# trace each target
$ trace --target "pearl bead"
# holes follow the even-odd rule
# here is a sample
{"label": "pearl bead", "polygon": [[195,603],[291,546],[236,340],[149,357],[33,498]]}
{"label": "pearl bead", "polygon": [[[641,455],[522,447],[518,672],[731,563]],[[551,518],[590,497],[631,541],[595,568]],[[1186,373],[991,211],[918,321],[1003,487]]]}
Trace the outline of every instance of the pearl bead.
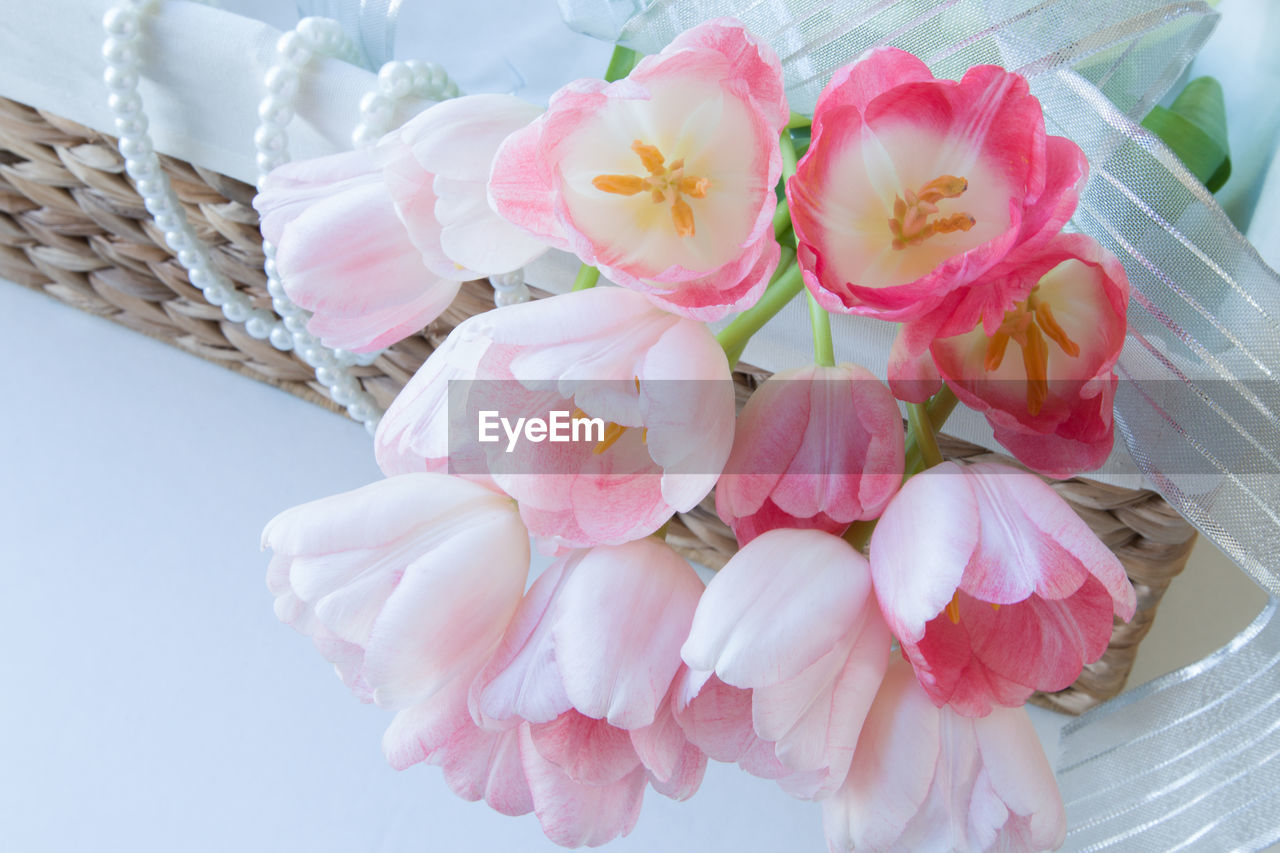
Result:
{"label": "pearl bead", "polygon": [[135,181],[154,178],[159,174],[160,166],[158,159],[154,154],[150,152],[143,156],[135,158],[126,158],[125,167],[126,171]]}
{"label": "pearl bead", "polygon": [[116,7],[108,10],[103,19],[103,27],[109,34],[126,39],[130,39],[139,35],[139,19],[136,11],[128,8]]}
{"label": "pearl bead", "polygon": [[387,62],[380,70],[378,76],[378,87],[387,98],[398,99],[403,98],[409,95],[413,88],[414,82],[414,75],[412,71],[404,62]]}
{"label": "pearl bead", "polygon": [[114,118],[114,124],[117,135],[123,137],[141,136],[146,133],[149,125],[147,118],[142,113],[128,118]]}
{"label": "pearl bead", "polygon": [[278,153],[260,152],[256,155],[256,163],[261,173],[268,173],[285,162],[282,156]]}
{"label": "pearl bead", "polygon": [[316,371],[317,380],[326,387],[330,387],[336,384],[340,380],[340,376],[334,369],[327,367],[319,367]]}
{"label": "pearl bead", "polygon": [[124,92],[133,90],[137,87],[139,79],[137,72],[131,69],[114,66],[108,66],[103,75],[104,84],[109,91],[116,92]]}
{"label": "pearl bead", "polygon": [[287,124],[293,119],[294,111],[287,101],[273,94],[263,98],[258,107],[258,115],[261,121],[282,126]]}
{"label": "pearl bead", "polygon": [[287,143],[287,139],[283,130],[269,124],[263,124],[255,131],[254,142],[259,151],[277,154],[283,151]]}
{"label": "pearl bead", "polygon": [[176,230],[165,233],[165,240],[170,249],[179,252],[190,247],[190,235],[183,229],[181,230]]}
{"label": "pearl bead", "polygon": [[353,129],[351,138],[353,146],[358,149],[368,147],[373,145],[379,140],[381,135],[375,131],[364,122],[361,122]]}
{"label": "pearl bead", "polygon": [[203,290],[212,284],[214,280],[212,275],[206,268],[198,267],[189,271],[188,276],[191,283],[195,287]]}
{"label": "pearl bead", "polygon": [[204,296],[209,303],[216,306],[220,306],[227,302],[230,295],[228,289],[224,286],[220,284],[214,284],[204,289]]}
{"label": "pearl bead", "polygon": [[293,314],[284,318],[283,323],[286,328],[292,333],[297,334],[305,331],[306,319],[299,314]]}
{"label": "pearl bead", "polygon": [[281,351],[290,351],[293,347],[293,339],[291,333],[283,326],[275,326],[270,330],[269,340],[273,347]]}
{"label": "pearl bead", "polygon": [[121,154],[130,159],[141,159],[153,153],[151,142],[146,135],[121,138],[118,147]]}
{"label": "pearl bead", "polygon": [[384,127],[391,121],[394,105],[386,96],[378,92],[368,92],[362,98],[360,104],[360,110],[366,121]]}
{"label": "pearl bead", "polygon": [[147,210],[153,216],[165,213],[170,213],[174,212],[171,199],[167,194],[157,193],[146,193],[141,191],[141,185],[152,183],[161,188],[164,185],[159,181],[144,181],[139,183],[140,190],[140,194],[144,196],[144,203]]}
{"label": "pearl bead", "polygon": [[249,305],[246,299],[242,297],[228,300],[222,307],[222,311],[225,318],[231,322],[242,323],[248,319],[250,311]]}
{"label": "pearl bead", "polygon": [[270,316],[264,312],[254,311],[245,323],[245,330],[253,339],[262,340],[268,338],[272,330],[272,320]]}
{"label": "pearl bead", "polygon": [[188,269],[206,264],[207,262],[201,253],[193,249],[183,249],[178,251],[178,259],[180,264]]}
{"label": "pearl bead", "polygon": [[359,391],[354,382],[350,377],[344,377],[342,381],[330,387],[329,391],[331,399],[340,406],[346,406],[350,404],[354,401],[356,395]]}
{"label": "pearl bead", "polygon": [[281,35],[276,44],[277,53],[282,61],[293,68],[301,68],[310,60],[312,53],[310,48],[297,31],[290,31]]}
{"label": "pearl bead", "polygon": [[103,43],[102,54],[107,64],[129,69],[136,68],[140,63],[140,58],[136,48],[130,41],[110,37]]}
{"label": "pearl bead", "polygon": [[264,77],[264,86],[269,93],[287,99],[292,99],[297,93],[299,80],[297,72],[284,66],[272,66]]}
{"label": "pearl bead", "polygon": [[136,92],[112,92],[108,99],[108,108],[119,118],[130,118],[139,114],[142,109],[141,99]]}
{"label": "pearl bead", "polygon": [[324,351],[320,348],[314,345],[310,345],[300,349],[299,354],[303,361],[308,365],[314,368],[322,365],[321,361]]}
{"label": "pearl bead", "polygon": [[354,419],[362,422],[372,420],[375,416],[375,411],[371,403],[366,400],[359,400],[348,407],[348,413]]}

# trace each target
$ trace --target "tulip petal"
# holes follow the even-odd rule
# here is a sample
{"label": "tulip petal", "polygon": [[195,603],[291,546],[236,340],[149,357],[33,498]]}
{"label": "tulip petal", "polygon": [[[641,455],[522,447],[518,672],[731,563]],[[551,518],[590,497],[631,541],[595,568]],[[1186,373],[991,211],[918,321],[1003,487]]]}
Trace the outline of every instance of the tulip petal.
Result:
{"label": "tulip petal", "polygon": [[634,729],[652,724],[680,663],[679,648],[688,630],[703,585],[687,562],[664,543],[648,537],[620,546],[599,546],[583,555],[557,598],[552,634],[566,695],[583,715],[605,719],[619,728]]}
{"label": "tulip petal", "polygon": [[499,813],[510,816],[526,814],[534,810],[534,800],[525,773],[520,737],[521,729],[493,732],[472,725],[463,727],[443,748],[438,759],[450,788],[463,799],[474,802],[482,799]]}
{"label": "tulip petal", "polygon": [[843,540],[817,531],[775,530],[758,537],[738,552],[714,577],[702,596],[681,655],[692,670],[713,670],[726,683],[741,687],[757,687],[794,677],[836,646],[864,606],[871,587],[864,558]]}
{"label": "tulip petal", "polygon": [[[871,570],[879,603],[892,632],[904,642],[912,642],[924,636],[926,623],[943,610],[958,588],[979,539],[979,517],[972,487],[955,463],[945,462],[909,479],[886,508],[873,533],[870,546]],[[908,571],[903,567],[921,567]]]}
{"label": "tulip petal", "polygon": [[1020,709],[998,709],[988,716],[972,721],[990,791],[1015,815],[1029,818],[1027,845],[1033,849],[1047,850],[1060,848],[1065,838],[1066,822],[1063,803],[1051,768],[1027,712]]}
{"label": "tulip petal", "polygon": [[536,814],[545,834],[554,842],[565,847],[598,846],[631,831],[638,818],[646,780],[646,770],[638,766],[631,774],[611,785],[591,786],[576,783],[554,764],[541,756],[535,746],[529,727],[522,726],[517,730],[520,741],[520,751]]}
{"label": "tulip petal", "polygon": [[529,729],[533,743],[539,754],[562,770],[572,781],[585,785],[596,786],[613,784],[632,773],[641,763],[627,731],[570,710],[549,723],[531,725]]}

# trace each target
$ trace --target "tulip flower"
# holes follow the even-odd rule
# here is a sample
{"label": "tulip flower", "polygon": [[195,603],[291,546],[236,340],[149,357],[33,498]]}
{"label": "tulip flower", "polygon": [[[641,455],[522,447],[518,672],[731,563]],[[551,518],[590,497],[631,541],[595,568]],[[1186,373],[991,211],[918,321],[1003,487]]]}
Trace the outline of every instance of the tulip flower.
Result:
{"label": "tulip flower", "polygon": [[274,551],[267,577],[278,617],[312,640],[359,697],[388,708],[406,708],[433,696],[455,679],[476,670],[496,646],[520,600],[529,566],[528,536],[510,500],[492,490],[459,478],[424,473],[386,479],[356,490],[288,509],[269,522],[263,533],[263,546]]}
{"label": "tulip flower", "polygon": [[780,527],[817,529],[839,535],[854,521],[878,517],[902,481],[904,450],[901,414],[889,390],[865,369],[845,363],[835,367],[814,366],[775,373],[754,392],[739,416],[732,453],[716,488],[716,511],[744,545],[764,531]]}
{"label": "tulip flower", "polygon": [[[887,664],[891,640],[871,593],[871,579],[866,559],[842,539],[817,530],[774,529],[760,535],[735,554],[706,587],[681,654],[688,667],[706,683],[711,672],[727,686],[750,691],[751,731],[735,731],[740,750],[749,751],[757,740],[771,743],[772,755],[753,756],[756,765],[768,768],[762,775],[778,777],[786,790],[798,796],[821,797],[836,789],[844,779],[864,719]],[[709,745],[716,754],[724,749],[722,729]],[[707,713],[694,710],[692,717],[706,719]],[[701,747],[695,727],[691,739]],[[725,704],[732,708],[732,694]]]}
{"label": "tulip flower", "polygon": [[801,266],[810,292],[824,309],[900,321],[920,320],[966,287],[984,288],[978,279],[1020,245],[1042,243],[1058,231],[1074,210],[1088,167],[1081,150],[1066,138],[1046,136],[1042,110],[1022,77],[995,66],[974,66],[958,81],[935,79],[922,61],[899,49],[878,48],[837,72],[819,98],[814,116],[812,143],[787,187]]}
{"label": "tulip flower", "polygon": [[690,566],[662,541],[647,538],[620,545],[572,552],[558,559],[537,579],[523,599],[493,655],[475,676],[457,682],[470,688],[443,691],[426,704],[401,712],[383,740],[389,761],[399,769],[422,760],[441,765],[450,786],[464,799],[484,799],[504,814],[535,811],[548,837],[564,846],[596,845],[628,832],[635,823],[646,783],[668,796],[684,800],[699,787],[706,757],[688,742],[671,712],[672,681],[680,667],[679,648],[687,633],[703,585]]}
{"label": "tulip flower", "polygon": [[[529,531],[550,551],[629,541],[653,533],[673,512],[690,510],[711,490],[729,455],[733,438],[734,392],[725,355],[705,325],[661,311],[639,295],[619,288],[600,287],[490,311],[462,322],[405,387],[381,421],[376,437],[377,459],[385,472],[436,470],[451,462],[455,472],[483,478],[515,498]],[[592,440],[556,443],[518,438],[479,442],[479,412],[492,410],[514,422],[519,417],[569,412],[610,424]],[[450,447],[447,411],[451,414],[455,442]]]}
{"label": "tulip flower", "polygon": [[983,716],[997,706],[1020,706],[1034,690],[1058,691],[1075,682],[1085,663],[1096,661],[1108,647],[1114,615],[1126,621],[1133,616],[1137,600],[1121,563],[1060,496],[1035,475],[1007,466],[984,462],[964,467],[948,461],[909,479],[887,507],[872,535],[870,546],[871,573],[882,613],[930,698],[967,716]]}
{"label": "tulip flower", "polygon": [[965,334],[934,340],[928,349],[939,372],[963,403],[986,414],[997,439],[1027,466],[1049,476],[1068,477],[1103,464],[1113,445],[1112,407],[1117,381],[1114,370],[1125,339],[1128,281],[1120,262],[1086,235],[1060,235],[1035,257],[1009,271],[1001,287],[1018,299],[1005,313],[985,316],[982,325]]}
{"label": "tulip flower", "polygon": [[863,726],[847,779],[835,794],[823,802],[824,826],[830,850],[837,853],[913,850],[946,850],[969,851],[1008,850],[1041,851],[1059,848],[1066,837],[1065,810],[1052,772],[1025,709],[1001,709],[976,720],[933,705],[914,679],[910,666],[899,658],[891,664]]}
{"label": "tulip flower", "polygon": [[284,290],[296,304],[314,313],[307,328],[329,346],[363,352],[382,348],[420,330],[449,306],[463,281],[517,269],[545,251],[546,245],[497,216],[487,207],[486,186],[492,158],[505,136],[534,120],[540,110],[507,95],[478,95],[441,102],[382,139],[372,152],[357,151],[286,164],[269,173],[254,203],[261,215],[263,236],[277,246],[276,265]]}
{"label": "tulip flower", "polygon": [[578,80],[553,95],[548,111],[531,125],[508,138],[495,159],[489,188],[491,204],[499,214],[555,247],[571,251],[622,286],[644,293],[661,308],[707,322],[754,304],[762,292],[781,252],[771,227],[781,166],[778,136],[789,117],[777,55],[730,19],[711,20],[682,34],[659,54],[647,57],[622,81]]}

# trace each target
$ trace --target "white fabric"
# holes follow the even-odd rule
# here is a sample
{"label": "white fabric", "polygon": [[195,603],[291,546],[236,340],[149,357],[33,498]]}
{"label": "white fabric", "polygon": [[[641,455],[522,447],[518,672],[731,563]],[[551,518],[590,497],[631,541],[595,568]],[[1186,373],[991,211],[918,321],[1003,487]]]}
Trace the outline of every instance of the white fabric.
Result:
{"label": "white fabric", "polygon": [[[292,0],[224,0],[221,10],[185,0],[167,0],[149,20],[141,92],[157,149],[250,182],[256,176],[252,138],[263,73],[273,60],[278,28],[290,27],[296,16]],[[466,91],[510,91],[540,103],[563,83],[581,76],[597,76],[606,64],[610,46],[565,28],[553,4],[519,2],[454,4],[409,0],[401,8],[396,56],[439,61]],[[109,132],[112,128],[101,82],[101,17],[110,0],[0,0],[0,94]],[[293,157],[315,156],[347,148],[360,97],[375,86],[373,73],[333,60],[321,60],[304,79],[289,137]],[[748,345],[743,361],[774,370],[808,361],[810,348],[807,308],[797,299]],[[837,358],[859,363],[883,378],[894,326],[858,318],[834,317],[833,334]],[[569,289],[577,265],[574,258],[555,251],[528,270],[530,283],[556,293]],[[948,433],[990,447],[996,446],[985,418],[963,409],[948,422]],[[1242,86],[1247,74],[1230,75],[1233,68],[1258,68],[1267,55],[1265,38],[1253,41],[1252,63],[1217,61],[1210,70],[1223,75],[1228,94]],[[1098,478],[1130,487],[1142,483],[1127,453],[1118,448]],[[1222,10],[1242,20],[1267,0],[1225,0]],[[1251,118],[1249,129],[1274,136],[1274,124],[1236,108],[1236,119]],[[1229,55],[1239,39],[1211,39],[1209,57]],[[1278,176],[1259,210],[1280,209],[1280,180]],[[1259,217],[1258,231],[1280,230],[1279,212]],[[1241,158],[1244,166],[1262,172],[1255,158]],[[269,24],[236,14],[251,14]],[[407,105],[406,114],[421,105]]]}

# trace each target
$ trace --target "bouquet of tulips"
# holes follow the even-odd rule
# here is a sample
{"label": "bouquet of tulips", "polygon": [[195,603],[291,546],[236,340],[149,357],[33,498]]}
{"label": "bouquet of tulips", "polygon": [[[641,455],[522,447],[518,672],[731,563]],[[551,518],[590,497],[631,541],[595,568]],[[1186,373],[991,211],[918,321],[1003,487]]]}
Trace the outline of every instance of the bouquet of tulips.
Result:
{"label": "bouquet of tulips", "polygon": [[[574,291],[477,314],[459,325],[395,399],[376,432],[383,481],[285,511],[264,530],[277,616],[311,639],[358,698],[396,712],[382,743],[391,765],[438,764],[455,793],[510,815],[534,812],[547,836],[563,846],[601,845],[635,826],[646,787],[680,800],[697,790],[709,757],[774,781],[789,795],[821,801],[831,850],[1046,850],[1062,844],[1066,823],[1053,775],[1022,705],[1033,692],[1065,689],[1107,646],[1114,618],[1131,619],[1136,596],[1118,560],[1040,477],[1015,466],[942,462],[935,433],[958,402],[984,413],[1001,445],[1031,471],[1058,478],[1099,467],[1112,448],[1115,366],[1125,334],[1128,285],[1121,264],[1087,236],[1063,232],[1088,173],[1077,145],[1049,134],[1025,80],[996,66],[973,67],[959,81],[935,79],[922,61],[898,49],[876,49],[836,73],[808,118],[789,111],[777,55],[735,21],[721,18],[690,29],[655,56],[616,54],[607,79],[570,82],[542,110],[508,95],[465,96],[433,106],[365,151],[291,164],[272,172],[256,202],[287,294],[313,314],[308,328],[328,345],[372,352],[419,330],[447,307],[463,281],[518,269],[552,247],[582,260]],[[814,363],[773,375],[737,413],[731,371],[751,335],[802,292],[813,320]],[[716,508],[741,548],[707,583],[664,539],[668,520],[714,491]],[[829,311],[900,323],[885,385],[860,366],[835,363]],[[553,562],[528,586],[532,542]]]}

